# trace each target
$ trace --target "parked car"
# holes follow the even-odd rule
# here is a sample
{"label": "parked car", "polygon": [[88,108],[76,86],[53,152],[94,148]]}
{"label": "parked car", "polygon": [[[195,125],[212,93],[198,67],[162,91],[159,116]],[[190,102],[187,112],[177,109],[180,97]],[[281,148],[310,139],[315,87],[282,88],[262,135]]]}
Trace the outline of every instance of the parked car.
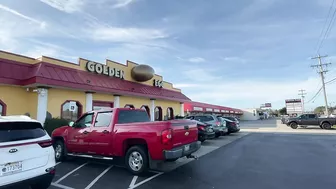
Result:
{"label": "parked car", "polygon": [[75,122],[70,122],[68,126],[61,127],[53,131],[52,136],[55,149],[55,156],[57,161],[62,161],[68,156],[86,157],[91,158],[111,160],[115,157],[124,157],[127,169],[134,174],[140,174],[149,169],[154,161],[174,161],[182,157],[194,158],[192,154],[201,147],[201,143],[198,139],[198,132],[196,122],[188,120],[175,120],[151,122],[146,111],[141,109],[121,108],[114,108],[109,110],[100,110],[88,112],[83,115]]}
{"label": "parked car", "polygon": [[239,121],[236,117],[224,116],[220,116],[222,117],[229,120],[234,121],[238,126],[240,122]]}
{"label": "parked car", "polygon": [[239,120],[237,124],[237,121],[233,121],[229,119],[227,119],[224,117],[221,118],[224,119],[226,122],[226,126],[228,129],[228,134],[233,133],[239,132],[240,131]]}
{"label": "parked car", "polygon": [[55,174],[55,166],[56,164],[54,156],[55,155],[50,136],[46,132],[40,122],[32,119],[27,116],[0,116],[0,188],[6,188],[10,187],[15,188],[21,188],[29,186],[32,189],[46,189],[50,186]]}
{"label": "parked car", "polygon": [[320,128],[325,129],[331,129],[334,124],[335,126],[336,122],[336,118],[331,118],[325,117],[327,118],[320,117],[319,118],[317,114],[303,114],[297,117],[288,118],[288,120],[286,124],[293,129],[297,129],[299,125],[300,126],[310,126],[308,125],[315,126],[320,126]]}
{"label": "parked car", "polygon": [[286,124],[289,118],[290,117],[285,115],[281,117],[281,122],[282,124]]}
{"label": "parked car", "polygon": [[193,120],[197,123],[198,133],[198,140],[202,142],[203,142],[208,139],[212,139],[215,138],[216,134],[215,136],[215,131],[214,131],[212,126],[210,125],[212,124],[207,124],[199,121]]}
{"label": "parked car", "polygon": [[217,138],[226,134],[227,133],[227,129],[225,125],[216,117],[218,116],[212,115],[194,115],[192,116],[188,116],[187,119],[195,120],[208,124],[210,124],[213,128],[214,129],[216,138]]}

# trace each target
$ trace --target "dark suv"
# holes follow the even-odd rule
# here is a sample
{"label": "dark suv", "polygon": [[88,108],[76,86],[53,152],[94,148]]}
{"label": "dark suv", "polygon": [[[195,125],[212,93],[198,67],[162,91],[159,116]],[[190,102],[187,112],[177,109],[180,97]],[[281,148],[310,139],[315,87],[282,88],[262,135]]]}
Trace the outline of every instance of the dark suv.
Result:
{"label": "dark suv", "polygon": [[212,125],[214,131],[215,131],[217,139],[220,136],[227,134],[228,130],[227,131],[226,123],[224,122],[220,122],[222,121],[218,119],[217,116],[213,115],[196,115],[192,116],[188,116],[187,119],[189,119],[199,121],[207,124],[211,124],[211,127]]}

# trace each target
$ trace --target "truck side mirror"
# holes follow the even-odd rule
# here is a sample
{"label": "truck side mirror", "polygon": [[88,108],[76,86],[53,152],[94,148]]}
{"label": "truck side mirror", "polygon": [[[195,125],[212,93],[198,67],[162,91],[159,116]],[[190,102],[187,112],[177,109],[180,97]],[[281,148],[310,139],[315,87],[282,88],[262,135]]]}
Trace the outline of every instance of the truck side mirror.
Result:
{"label": "truck side mirror", "polygon": [[74,125],[74,122],[72,120],[71,123],[70,121],[68,125],[71,127],[75,126]]}

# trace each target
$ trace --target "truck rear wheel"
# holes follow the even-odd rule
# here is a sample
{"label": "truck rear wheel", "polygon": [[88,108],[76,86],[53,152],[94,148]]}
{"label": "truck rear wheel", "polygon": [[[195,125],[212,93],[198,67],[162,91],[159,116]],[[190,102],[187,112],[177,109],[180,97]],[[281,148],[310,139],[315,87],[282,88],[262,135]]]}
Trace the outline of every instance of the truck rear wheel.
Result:
{"label": "truck rear wheel", "polygon": [[330,124],[326,122],[322,124],[322,128],[327,130],[331,129],[331,124]]}
{"label": "truck rear wheel", "polygon": [[125,164],[128,170],[134,174],[137,175],[141,174],[147,171],[148,169],[148,159],[147,150],[142,146],[131,146],[133,147],[129,148],[126,154],[125,159]]}
{"label": "truck rear wheel", "polygon": [[290,125],[291,128],[293,129],[297,129],[298,128],[298,124],[294,122],[293,121]]}

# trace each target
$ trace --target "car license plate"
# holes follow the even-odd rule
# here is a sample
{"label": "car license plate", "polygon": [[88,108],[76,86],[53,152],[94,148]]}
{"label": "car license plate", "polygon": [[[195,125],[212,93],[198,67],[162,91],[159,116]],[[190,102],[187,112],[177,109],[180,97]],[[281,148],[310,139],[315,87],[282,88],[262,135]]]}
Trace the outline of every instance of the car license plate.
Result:
{"label": "car license plate", "polygon": [[19,172],[23,171],[22,170],[22,162],[12,162],[14,163],[9,163],[4,165],[0,167],[0,175],[5,175],[3,176],[13,174]]}
{"label": "car license plate", "polygon": [[189,151],[190,147],[190,145],[185,145],[184,147],[184,151]]}

